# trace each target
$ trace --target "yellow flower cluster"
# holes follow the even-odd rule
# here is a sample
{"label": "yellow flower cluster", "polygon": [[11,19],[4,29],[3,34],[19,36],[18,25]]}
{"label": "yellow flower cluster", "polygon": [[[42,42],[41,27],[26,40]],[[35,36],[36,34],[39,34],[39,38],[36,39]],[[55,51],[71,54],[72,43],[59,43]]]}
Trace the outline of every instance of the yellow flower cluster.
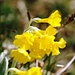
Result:
{"label": "yellow flower cluster", "polygon": [[39,67],[33,67],[31,68],[27,71],[17,70],[19,69],[13,68],[12,68],[15,73],[15,74],[20,75],[42,75],[41,68]]}
{"label": "yellow flower cluster", "polygon": [[25,32],[21,35],[16,35],[15,38],[16,38],[13,43],[19,48],[16,50],[12,50],[11,55],[11,57],[15,57],[13,58],[21,63],[24,63],[35,60],[36,59],[40,59],[46,55],[50,55],[48,54],[52,53],[52,55],[57,55],[61,52],[59,52],[59,48],[64,48],[66,46],[66,42],[62,37],[59,41],[55,41],[55,36],[57,32],[55,28],[53,27],[57,27],[60,26],[61,17],[58,11],[57,9],[54,13],[52,13],[50,17],[45,19],[39,19],[38,17],[38,22],[46,22],[50,24],[52,25],[50,25],[44,30],[39,30],[41,29],[31,31],[27,31]]}

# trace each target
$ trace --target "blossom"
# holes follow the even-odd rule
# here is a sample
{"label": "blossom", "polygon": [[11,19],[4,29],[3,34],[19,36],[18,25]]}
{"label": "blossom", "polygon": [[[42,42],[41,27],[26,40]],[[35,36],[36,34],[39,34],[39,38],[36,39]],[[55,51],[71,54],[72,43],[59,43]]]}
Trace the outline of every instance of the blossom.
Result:
{"label": "blossom", "polygon": [[48,18],[40,19],[42,18],[37,18],[35,19],[34,17],[33,21],[37,21],[37,23],[41,23],[39,22],[45,23],[49,23],[50,25],[44,30],[39,29],[36,27],[30,26],[27,31],[20,35],[16,35],[15,38],[14,42],[13,43],[19,48],[16,50],[12,50],[11,53],[11,57],[15,57],[13,58],[21,63],[25,63],[24,64],[28,62],[32,61],[36,59],[40,59],[44,57],[46,55],[50,55],[48,54],[52,53],[52,55],[56,55],[60,54],[59,48],[60,49],[61,47],[61,49],[65,47],[66,46],[66,42],[62,37],[59,41],[55,41],[55,36],[57,33],[57,31],[55,27],[57,27],[61,26],[60,21],[61,23],[61,15],[60,15],[58,10],[55,11],[55,12],[51,14]]}
{"label": "blossom", "polygon": [[44,57],[45,53],[43,49],[40,48],[40,37],[42,36],[40,36],[36,38],[35,39],[33,43],[33,46],[31,46],[30,51],[30,55],[32,59],[42,59],[40,58]]}
{"label": "blossom", "polygon": [[15,73],[18,75],[27,75],[27,71],[22,71],[15,68]]}
{"label": "blossom", "polygon": [[46,49],[45,53],[48,55],[51,53],[52,53],[52,56],[57,55],[61,54],[60,53],[59,48],[65,48],[66,44],[66,41],[62,38],[57,42],[58,41],[54,41],[52,45],[51,45],[49,49]]}
{"label": "blossom", "polygon": [[49,49],[52,45],[54,40],[54,36],[51,36],[45,35],[41,37],[40,38],[40,44],[39,48],[44,50]]}
{"label": "blossom", "polygon": [[62,38],[57,42],[57,40],[54,44],[58,47],[62,49],[63,47],[64,49],[66,45],[66,41]]}
{"label": "blossom", "polygon": [[42,59],[45,55],[45,51],[43,49],[33,50],[35,49],[31,50],[30,54],[29,54],[31,58],[32,61],[36,59]]}
{"label": "blossom", "polygon": [[48,26],[45,31],[47,35],[51,35],[50,36],[56,35],[57,31],[53,26]]}
{"label": "blossom", "polygon": [[61,15],[60,15],[58,10],[57,10],[54,12],[47,18],[42,19],[40,18],[37,19],[37,23],[41,23],[40,22],[44,23],[48,23],[54,27],[58,27],[62,25],[60,24],[61,20]]}
{"label": "blossom", "polygon": [[32,59],[40,59],[44,57],[46,53],[45,50],[46,52],[46,50],[51,48],[55,38],[54,36],[47,35],[45,31],[44,32],[43,34],[41,30],[37,32],[35,32],[34,37],[35,35],[38,36],[34,39],[33,46],[30,47],[30,55]]}
{"label": "blossom", "polygon": [[23,47],[24,45],[25,50],[28,50],[29,49],[32,44],[33,46],[33,39],[34,41],[33,34],[28,32],[25,32],[21,35],[16,35],[15,38],[16,38],[13,43],[17,46],[19,47]]}
{"label": "blossom", "polygon": [[13,59],[18,61],[19,61],[19,62],[24,64],[29,61],[31,60],[31,58],[28,53],[27,51],[22,48],[18,48],[18,50],[12,50],[11,53],[11,57],[15,58]]}
{"label": "blossom", "polygon": [[42,75],[41,68],[39,67],[34,67],[30,68],[30,69],[26,71],[27,70],[21,71],[23,70],[19,70],[16,68],[12,68],[10,69],[16,73],[14,74],[21,75]]}
{"label": "blossom", "polygon": [[52,55],[56,55],[60,54],[59,49],[60,48],[65,48],[66,44],[66,42],[62,37],[58,42],[56,41],[55,40],[52,52]]}
{"label": "blossom", "polygon": [[39,67],[33,67],[27,71],[27,75],[42,75],[41,68]]}
{"label": "blossom", "polygon": [[62,37],[59,41],[59,48],[65,48],[66,46],[66,42]]}
{"label": "blossom", "polygon": [[57,43],[56,45],[54,41],[54,45],[53,45],[51,50],[52,54],[52,56],[57,55],[61,54],[60,53],[59,48],[59,46],[57,46]]}
{"label": "blossom", "polygon": [[[15,57],[13,58],[21,63],[26,63],[32,61],[36,59],[40,59],[44,57],[46,53],[48,56],[51,52],[53,54],[51,55],[56,55],[60,54],[59,49],[60,48],[64,48],[66,46],[66,42],[62,37],[59,41],[55,41],[55,34],[57,33],[55,28],[53,26],[49,26],[44,30],[36,30],[38,31],[33,30],[32,32],[28,31],[30,32],[25,32],[21,35],[16,35],[16,40],[15,38],[14,44],[20,47],[20,48],[17,49],[19,50],[12,50],[11,53],[11,57]],[[29,53],[27,51],[28,49]]]}

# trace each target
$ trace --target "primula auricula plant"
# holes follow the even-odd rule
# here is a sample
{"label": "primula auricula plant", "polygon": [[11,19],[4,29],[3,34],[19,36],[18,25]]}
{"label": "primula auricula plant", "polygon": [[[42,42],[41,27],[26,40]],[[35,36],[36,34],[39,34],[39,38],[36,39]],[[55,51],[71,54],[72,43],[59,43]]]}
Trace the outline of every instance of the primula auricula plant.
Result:
{"label": "primula auricula plant", "polygon": [[[45,55],[49,56],[51,52],[52,54],[52,56],[57,55],[61,54],[60,53],[59,48],[61,48],[61,49],[65,47],[66,45],[66,41],[62,38],[61,37],[59,41],[55,41],[55,37],[56,39],[55,35],[57,34],[57,29],[54,27],[59,27],[61,26],[60,21],[61,23],[61,15],[60,15],[58,10],[57,10],[51,14],[48,18],[40,19],[42,18],[34,18],[30,20],[26,29],[23,34],[19,35],[17,35],[15,36],[15,40],[12,42],[18,47],[17,50],[12,50],[11,53],[11,57],[15,58],[13,59],[19,62],[24,64],[28,62],[33,62],[31,61],[42,59]],[[27,71],[22,71],[15,68],[11,68],[7,71],[14,71],[15,74],[22,75],[42,75],[41,68],[39,67],[33,67]],[[50,25],[44,30],[39,29],[36,27],[30,26],[30,25],[33,21],[37,23],[47,23]]]}

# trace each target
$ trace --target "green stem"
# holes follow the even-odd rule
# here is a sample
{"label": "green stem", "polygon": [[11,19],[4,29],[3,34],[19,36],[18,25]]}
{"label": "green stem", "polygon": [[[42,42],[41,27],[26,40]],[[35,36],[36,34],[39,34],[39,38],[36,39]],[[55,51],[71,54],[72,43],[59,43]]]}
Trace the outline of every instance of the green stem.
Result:
{"label": "green stem", "polygon": [[[11,67],[12,68],[14,68],[16,66],[16,62],[18,61],[14,60],[13,61]],[[13,72],[10,72],[9,75],[13,75]]]}
{"label": "green stem", "polygon": [[30,69],[30,62],[28,62],[28,69]]}
{"label": "green stem", "polygon": [[48,62],[47,66],[46,67],[46,74],[44,75],[48,75],[47,74],[50,68],[51,64],[51,58],[52,54],[51,52],[47,60]]}
{"label": "green stem", "polygon": [[11,67],[11,68],[16,66],[16,62],[18,61],[14,60],[13,61]]}
{"label": "green stem", "polygon": [[33,19],[31,19],[28,23],[28,24],[24,32],[26,32],[29,28],[31,24],[33,21]]}

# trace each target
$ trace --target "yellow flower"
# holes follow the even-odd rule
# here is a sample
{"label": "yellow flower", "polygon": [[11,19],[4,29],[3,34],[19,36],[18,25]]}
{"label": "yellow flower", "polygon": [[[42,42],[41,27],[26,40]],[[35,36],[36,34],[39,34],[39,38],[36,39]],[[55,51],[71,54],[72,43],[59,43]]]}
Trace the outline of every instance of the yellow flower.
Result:
{"label": "yellow flower", "polygon": [[[44,57],[46,53],[48,56],[52,51],[52,47],[54,47],[54,41],[55,37],[53,36],[48,35],[45,33],[42,34],[36,38],[34,39],[33,46],[30,47],[30,55],[32,59],[36,58],[34,59],[40,59]],[[41,30],[40,32],[42,33]]]}
{"label": "yellow flower", "polygon": [[31,46],[30,51],[30,55],[31,59],[42,59],[40,58],[44,57],[45,53],[43,49],[40,49],[40,39],[38,38],[36,38],[33,43],[33,46]]}
{"label": "yellow flower", "polygon": [[52,56],[57,55],[61,54],[60,53],[59,50],[59,46],[58,48],[57,43],[56,45],[54,41],[54,44],[51,51],[52,51]]}
{"label": "yellow flower", "polygon": [[51,36],[52,34],[52,36],[56,34],[56,29],[52,26],[48,26],[45,31],[46,31],[46,34]]}
{"label": "yellow flower", "polygon": [[19,71],[15,73],[18,75],[27,75],[27,72],[25,71]]}
{"label": "yellow flower", "polygon": [[42,75],[41,68],[39,67],[33,67],[27,71],[27,75]]}
{"label": "yellow flower", "polygon": [[20,62],[20,63],[24,63],[24,64],[29,61],[31,60],[31,58],[28,53],[27,51],[26,53],[26,50],[20,48],[17,50],[12,50],[11,53],[11,57],[14,57],[14,60],[16,60]]}
{"label": "yellow flower", "polygon": [[32,44],[33,46],[34,37],[33,39],[33,34],[28,32],[26,32],[21,35],[16,35],[15,38],[16,38],[13,43],[17,46],[19,47],[23,47],[24,45],[25,50],[28,50],[29,49]]}
{"label": "yellow flower", "polygon": [[52,48],[48,48],[50,49],[46,49],[45,53],[49,56],[49,55],[52,51]]}
{"label": "yellow flower", "polygon": [[46,35],[53,36],[57,33],[57,31],[53,26],[49,26],[44,30],[39,30],[39,34],[40,33],[43,35],[48,34]]}
{"label": "yellow flower", "polygon": [[44,50],[49,49],[52,45],[55,37],[53,36],[43,35],[40,39],[40,44],[39,48]]}
{"label": "yellow flower", "polygon": [[[38,29],[36,32],[36,30],[30,31],[32,32],[28,31],[30,32],[25,32],[21,35],[16,35],[15,38],[17,39],[14,40],[14,44],[19,47],[21,47],[17,50],[12,50],[11,53],[11,57],[15,57],[13,58],[21,63],[28,63],[26,62],[32,61],[36,59],[40,59],[44,57],[46,53],[48,56],[52,51],[52,55],[56,55],[60,54],[59,49],[60,48],[64,48],[66,45],[66,41],[62,38],[58,41],[53,40],[55,39],[55,34],[57,33],[55,28],[53,26],[49,26],[45,29],[47,30],[42,30]],[[29,50],[29,53],[26,51]]]}
{"label": "yellow flower", "polygon": [[[54,41],[55,37],[54,35],[56,34],[56,30],[57,29],[53,28],[53,26],[50,26],[45,29],[47,30],[40,30],[37,32],[35,32],[34,37],[36,35],[38,36],[34,39],[33,46],[30,47],[30,54],[31,58],[36,59],[42,59],[40,58],[44,57],[45,54],[49,55],[52,51],[52,55],[56,55],[60,54],[59,49],[59,48],[63,48],[67,45],[66,44],[65,40],[61,38],[60,41],[56,42],[58,41]],[[50,30],[51,30],[51,31],[50,32]]]}
{"label": "yellow flower", "polygon": [[32,61],[36,59],[42,59],[45,55],[45,51],[41,49],[35,50],[34,49],[30,52],[29,56],[30,55]]}
{"label": "yellow flower", "polygon": [[42,75],[41,68],[39,67],[33,67],[31,68],[27,71],[18,70],[17,68],[10,68],[12,69],[10,70],[15,72],[15,74],[20,75]]}
{"label": "yellow flower", "polygon": [[47,18],[42,19],[38,18],[37,21],[38,23],[42,22],[43,23],[48,23],[54,27],[58,27],[62,25],[60,24],[61,20],[61,15],[60,15],[58,10],[57,10],[53,13]]}
{"label": "yellow flower", "polygon": [[57,55],[61,54],[60,53],[59,50],[59,46],[58,48],[57,43],[56,45],[54,40],[52,44],[51,44],[49,49],[46,49],[45,53],[49,56],[49,55],[52,51],[52,56]]}
{"label": "yellow flower", "polygon": [[27,75],[27,71],[23,71],[16,69],[15,72],[17,75]]}
{"label": "yellow flower", "polygon": [[59,49],[60,48],[65,48],[66,44],[66,42],[62,37],[58,42],[54,42],[54,45],[52,49],[54,49],[52,51],[52,55],[56,55],[60,54]]}
{"label": "yellow flower", "polygon": [[[34,37],[33,48],[34,50],[43,49],[44,50],[49,49],[53,42],[55,38],[55,36],[54,36],[56,33],[56,29],[51,26],[50,26],[45,29],[47,30],[40,30],[36,32],[35,32],[34,36],[38,36],[35,38]],[[50,32],[50,30],[51,30],[51,31]]]}
{"label": "yellow flower", "polygon": [[[54,42],[55,37],[53,36],[52,35],[54,35],[54,34],[52,34],[51,32],[49,33],[48,32],[50,28],[49,29],[47,29],[47,31],[42,31],[42,30],[38,31],[38,33],[40,33],[40,35],[37,36],[37,38],[34,39],[33,46],[32,47],[34,50],[39,50],[40,48],[41,50],[46,50],[46,49],[49,49],[51,45],[52,46],[52,43]],[[35,36],[36,34],[33,35]],[[51,27],[52,28],[52,27]],[[53,29],[52,29],[53,30]],[[53,32],[54,32],[54,31]],[[51,34],[51,35],[50,35]]]}
{"label": "yellow flower", "polygon": [[66,46],[66,42],[62,37],[59,41],[59,48],[65,48]]}
{"label": "yellow flower", "polygon": [[60,48],[65,48],[66,44],[66,41],[62,38],[58,41],[60,42],[55,42],[56,45]]}

